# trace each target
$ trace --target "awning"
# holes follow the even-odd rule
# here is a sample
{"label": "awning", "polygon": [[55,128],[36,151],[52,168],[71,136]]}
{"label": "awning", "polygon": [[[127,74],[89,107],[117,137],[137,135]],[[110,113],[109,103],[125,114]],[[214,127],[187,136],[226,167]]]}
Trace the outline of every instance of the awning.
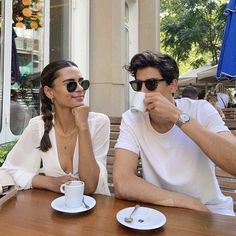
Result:
{"label": "awning", "polygon": [[179,83],[178,81],[179,86],[186,86],[192,84],[193,84],[193,85],[197,83],[198,75],[198,74],[211,68],[211,66],[204,66],[199,68],[198,68],[191,71],[185,73],[179,76]]}

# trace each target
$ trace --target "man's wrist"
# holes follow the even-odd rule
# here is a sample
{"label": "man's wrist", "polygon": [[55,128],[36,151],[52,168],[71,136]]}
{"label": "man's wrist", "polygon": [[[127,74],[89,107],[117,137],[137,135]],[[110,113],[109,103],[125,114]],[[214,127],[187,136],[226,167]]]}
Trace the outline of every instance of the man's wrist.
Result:
{"label": "man's wrist", "polygon": [[180,113],[178,118],[175,124],[179,127],[180,127],[185,124],[189,122],[190,118],[190,117],[187,113],[183,112],[181,113]]}

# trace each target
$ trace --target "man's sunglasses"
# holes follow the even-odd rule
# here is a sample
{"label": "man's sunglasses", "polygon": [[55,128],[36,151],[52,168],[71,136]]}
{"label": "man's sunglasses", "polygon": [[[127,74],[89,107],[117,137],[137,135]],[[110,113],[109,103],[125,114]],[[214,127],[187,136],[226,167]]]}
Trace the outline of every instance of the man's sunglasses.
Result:
{"label": "man's sunglasses", "polygon": [[82,90],[86,90],[88,89],[90,84],[89,80],[82,80],[78,82],[74,81],[70,81],[70,82],[66,84],[67,91],[70,93],[74,92],[77,88],[79,82],[80,86],[84,89]]}
{"label": "man's sunglasses", "polygon": [[144,83],[146,88],[150,91],[154,91],[157,87],[159,82],[161,81],[165,81],[165,79],[161,79],[151,78],[144,81],[138,80],[137,79],[129,82],[131,86],[134,91],[141,91],[142,87],[143,82]]}

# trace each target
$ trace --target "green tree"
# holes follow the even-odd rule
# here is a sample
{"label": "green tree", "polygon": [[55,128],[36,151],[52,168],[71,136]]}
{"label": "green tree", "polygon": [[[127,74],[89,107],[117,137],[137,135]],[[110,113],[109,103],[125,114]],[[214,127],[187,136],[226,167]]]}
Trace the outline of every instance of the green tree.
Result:
{"label": "green tree", "polygon": [[213,65],[217,64],[225,25],[226,17],[223,12],[224,12],[226,5],[226,0],[212,0],[208,1],[204,0],[161,0],[161,48],[172,55],[180,62],[188,62],[192,68],[196,68],[207,63]]}

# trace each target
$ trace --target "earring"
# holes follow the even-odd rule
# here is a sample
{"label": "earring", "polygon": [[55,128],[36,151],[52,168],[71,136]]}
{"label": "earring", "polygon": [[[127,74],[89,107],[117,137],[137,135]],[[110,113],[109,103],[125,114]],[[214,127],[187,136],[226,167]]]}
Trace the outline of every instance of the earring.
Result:
{"label": "earring", "polygon": [[51,98],[51,103],[54,104],[53,98]]}

